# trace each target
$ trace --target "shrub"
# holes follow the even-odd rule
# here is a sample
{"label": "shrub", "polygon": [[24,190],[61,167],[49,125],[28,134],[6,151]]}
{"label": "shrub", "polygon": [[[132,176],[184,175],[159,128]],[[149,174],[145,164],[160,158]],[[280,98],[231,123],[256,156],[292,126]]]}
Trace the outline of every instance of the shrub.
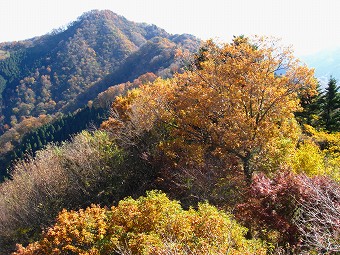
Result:
{"label": "shrub", "polygon": [[302,249],[320,252],[338,252],[340,248],[339,244],[340,240],[340,225],[339,221],[340,213],[340,185],[326,176],[316,176],[311,178],[303,174],[296,175],[291,172],[281,172],[271,179],[261,174],[257,174],[252,183],[248,201],[240,205],[239,203],[237,216],[247,226],[251,226],[252,234],[282,247],[290,247],[291,251],[298,251]]}
{"label": "shrub", "polygon": [[321,151],[319,147],[314,143],[311,141],[307,140],[300,144],[299,146],[293,154],[292,157],[292,166],[295,172],[300,173],[304,173],[310,176],[322,175],[326,174],[326,171],[324,163],[324,156]]}
{"label": "shrub", "polygon": [[327,252],[331,254],[340,253],[340,188],[339,184],[325,177],[319,177],[314,179],[306,178],[300,178],[301,183],[305,188],[308,194],[308,197],[300,203],[300,210],[298,218],[295,221],[303,240],[303,245],[306,247],[311,247],[321,253],[325,253]]}
{"label": "shrub", "polygon": [[118,205],[110,210],[96,206],[89,207],[85,210],[75,211],[62,210],[57,219],[57,223],[44,234],[41,240],[26,247],[19,246],[17,251],[12,255],[45,254],[176,254],[265,254],[265,250],[261,243],[255,240],[246,240],[244,236],[246,229],[240,225],[227,214],[206,203],[198,205],[198,209],[183,210],[178,202],[169,200],[165,194],[155,191],[150,191],[147,195],[136,200],[129,198],[120,201]]}
{"label": "shrub", "polygon": [[122,171],[120,164],[123,158],[122,153],[108,138],[106,132],[97,131],[92,134],[88,132],[83,132],[73,138],[72,142],[57,146],[51,145],[37,154],[35,158],[30,157],[17,163],[14,168],[12,179],[0,184],[0,245],[1,249],[12,245],[16,238],[22,242],[30,241],[34,233],[41,233],[41,227],[46,227],[53,221],[62,208],[75,209],[88,206],[92,203],[106,203],[110,204],[121,197],[124,183],[124,178],[128,178],[128,171]]}
{"label": "shrub", "polygon": [[[317,131],[312,126],[304,125],[305,132],[314,142],[320,149],[316,153],[320,153],[320,150],[323,157],[324,171],[318,174],[323,174],[328,176],[334,180],[340,182],[340,132],[333,133],[329,133],[322,131]],[[314,157],[320,157],[318,154]]]}

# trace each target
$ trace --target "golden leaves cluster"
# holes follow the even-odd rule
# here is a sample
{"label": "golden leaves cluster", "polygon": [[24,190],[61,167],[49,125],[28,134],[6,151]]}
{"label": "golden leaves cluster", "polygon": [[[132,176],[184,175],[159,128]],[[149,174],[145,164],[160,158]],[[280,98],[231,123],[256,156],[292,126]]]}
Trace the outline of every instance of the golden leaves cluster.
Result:
{"label": "golden leaves cluster", "polygon": [[[290,135],[282,126],[294,118],[293,114],[299,107],[299,95],[307,93],[311,94],[315,93],[316,81],[313,76],[313,71],[295,59],[290,49],[281,47],[277,41],[270,38],[256,38],[250,39],[241,37],[228,44],[218,45],[211,41],[207,41],[191,67],[186,71],[168,80],[158,80],[153,83],[141,87],[136,97],[129,95],[124,98],[118,98],[112,107],[120,113],[120,119],[124,121],[129,120],[129,125],[124,125],[137,130],[135,134],[150,130],[157,125],[167,126],[164,131],[164,140],[160,141],[159,148],[171,157],[178,160],[184,158],[193,160],[184,164],[199,164],[208,152],[212,155],[232,155],[242,161],[252,159],[267,147],[274,144],[271,140]],[[110,125],[106,122],[103,126],[109,129]]]}
{"label": "golden leaves cluster", "polygon": [[245,240],[246,229],[237,224],[230,216],[205,203],[199,205],[197,210],[192,209],[183,210],[178,202],[169,200],[165,194],[156,191],[148,192],[147,197],[141,197],[136,200],[129,198],[121,201],[117,206],[110,209],[93,206],[85,210],[73,211],[64,210],[59,214],[56,224],[45,233],[41,240],[25,248],[20,245],[14,255],[45,254],[81,254],[85,255],[104,254],[112,254],[119,251],[131,252],[126,254],[224,254],[265,254],[265,250],[262,244],[256,240]]}

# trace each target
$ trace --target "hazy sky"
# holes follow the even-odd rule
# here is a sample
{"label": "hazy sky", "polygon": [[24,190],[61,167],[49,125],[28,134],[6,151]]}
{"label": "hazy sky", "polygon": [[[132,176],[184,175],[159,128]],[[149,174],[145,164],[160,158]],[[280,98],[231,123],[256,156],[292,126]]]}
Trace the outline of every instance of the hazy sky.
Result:
{"label": "hazy sky", "polygon": [[25,39],[44,34],[55,28],[65,25],[74,20],[84,12],[94,9],[108,9],[133,21],[154,24],[173,34],[180,33],[189,33],[203,39],[214,38],[229,42],[233,36],[242,34],[249,35],[271,35],[282,38],[285,44],[292,44],[298,56],[309,54],[328,48],[340,47],[340,0],[287,0],[283,1],[269,0],[181,0],[55,0],[0,0],[0,42]]}

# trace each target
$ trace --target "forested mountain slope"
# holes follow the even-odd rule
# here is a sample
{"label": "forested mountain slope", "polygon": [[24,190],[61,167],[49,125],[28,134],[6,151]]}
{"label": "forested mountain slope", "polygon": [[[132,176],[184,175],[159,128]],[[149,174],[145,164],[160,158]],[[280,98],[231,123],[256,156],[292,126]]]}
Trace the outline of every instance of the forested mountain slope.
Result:
{"label": "forested mountain slope", "polygon": [[[88,111],[89,108],[79,111],[80,108],[88,107],[88,102],[93,100],[102,92],[115,85],[137,80],[137,84],[142,83],[138,78],[146,74],[142,80],[147,80],[152,76],[171,77],[182,65],[175,55],[180,51],[185,52],[195,52],[198,48],[201,41],[190,35],[172,35],[154,25],[132,22],[110,11],[99,11],[95,10],[84,14],[66,28],[55,30],[46,35],[18,42],[0,43],[0,178],[1,180],[11,162],[27,151],[33,153],[47,144],[43,142],[55,142],[52,133],[49,139],[40,136],[36,141],[24,134],[41,132],[38,128],[56,120],[62,123],[71,123],[61,121],[63,114],[67,120],[71,115],[73,120],[78,120],[83,124],[79,125],[72,121],[78,127],[59,127],[64,132],[61,137],[67,138],[89,126],[93,122],[97,121],[92,118],[78,118],[79,113]],[[92,111],[101,111],[105,116],[105,109],[97,109]],[[56,139],[57,143],[64,139]],[[22,141],[29,139],[29,143]]]}
{"label": "forested mountain slope", "polygon": [[[50,143],[56,144],[68,141],[76,134],[86,129],[95,129],[99,127],[99,124],[109,116],[109,109],[116,96],[125,94],[128,90],[139,87],[143,84],[154,81],[157,77],[154,73],[147,73],[142,75],[133,81],[111,86],[106,90],[102,92],[93,100],[89,101],[86,106],[71,113],[53,117],[45,115],[38,118],[31,117],[26,119],[19,124],[5,132],[0,138],[0,181],[12,174],[11,167],[17,160],[22,159],[28,154],[33,156],[39,150],[43,149]],[[104,82],[100,84],[105,84]]]}
{"label": "forested mountain slope", "polygon": [[172,70],[177,69],[174,65],[174,59],[176,48],[180,48],[192,51],[196,50],[199,44],[197,39],[189,35],[171,35],[154,25],[132,22],[110,11],[99,11],[95,10],[84,14],[66,28],[53,31],[49,34],[24,41],[0,44],[1,55],[0,64],[0,133],[31,115],[37,117],[44,114],[54,114],[58,112],[67,112],[81,107],[87,100],[94,99],[98,93],[104,90],[109,86],[135,79],[141,74],[151,71],[156,73],[162,71],[162,75],[170,75],[170,70],[165,70],[171,66]]}

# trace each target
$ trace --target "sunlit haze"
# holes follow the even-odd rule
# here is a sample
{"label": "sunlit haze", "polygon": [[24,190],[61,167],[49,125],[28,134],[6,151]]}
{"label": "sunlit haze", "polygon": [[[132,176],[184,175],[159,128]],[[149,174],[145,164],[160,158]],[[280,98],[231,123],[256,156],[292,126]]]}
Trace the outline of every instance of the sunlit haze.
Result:
{"label": "sunlit haze", "polygon": [[330,48],[340,46],[340,34],[337,29],[340,22],[340,1],[334,0],[288,0],[284,1],[266,0],[251,1],[247,0],[239,0],[235,1],[223,0],[200,1],[194,0],[116,0],[60,0],[56,1],[38,0],[1,0],[0,5],[0,42],[26,39],[47,33],[53,29],[66,25],[77,18],[84,12],[94,9],[108,9],[133,21],[154,24],[173,34],[182,33],[192,34],[202,39],[217,38],[223,41],[229,42],[233,35],[270,35],[282,38],[284,44],[292,44],[297,56],[306,55]]}

